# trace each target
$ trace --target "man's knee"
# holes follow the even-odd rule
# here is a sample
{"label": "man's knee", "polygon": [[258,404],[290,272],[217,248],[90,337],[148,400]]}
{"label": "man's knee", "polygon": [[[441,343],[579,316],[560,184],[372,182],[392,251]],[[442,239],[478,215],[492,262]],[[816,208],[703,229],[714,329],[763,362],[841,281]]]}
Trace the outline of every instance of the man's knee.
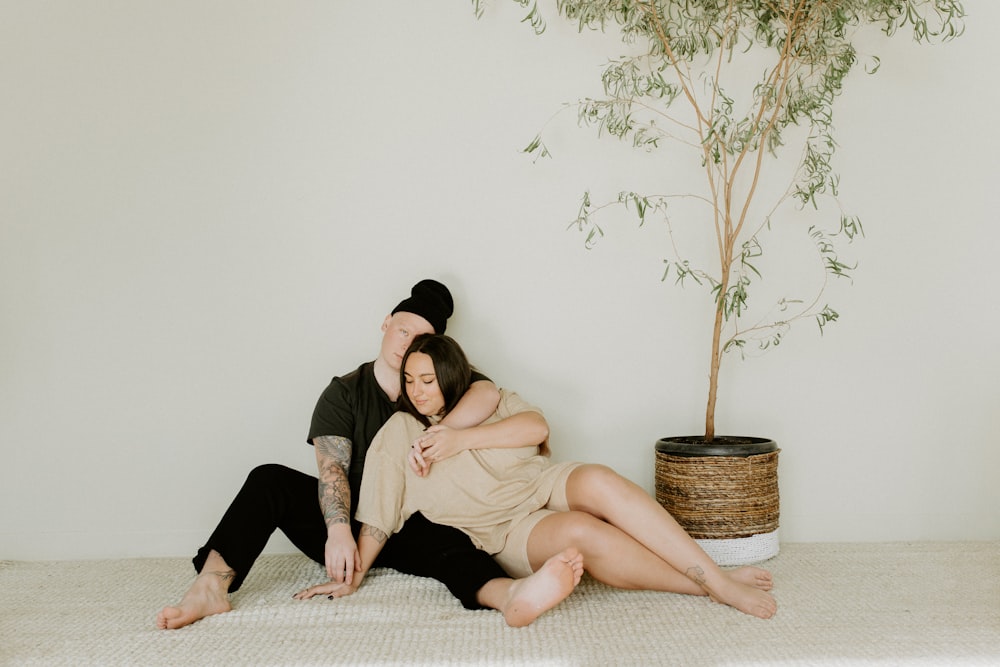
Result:
{"label": "man's knee", "polygon": [[250,486],[272,486],[280,480],[286,479],[293,470],[281,464],[271,463],[259,465],[252,469],[247,477],[245,485]]}

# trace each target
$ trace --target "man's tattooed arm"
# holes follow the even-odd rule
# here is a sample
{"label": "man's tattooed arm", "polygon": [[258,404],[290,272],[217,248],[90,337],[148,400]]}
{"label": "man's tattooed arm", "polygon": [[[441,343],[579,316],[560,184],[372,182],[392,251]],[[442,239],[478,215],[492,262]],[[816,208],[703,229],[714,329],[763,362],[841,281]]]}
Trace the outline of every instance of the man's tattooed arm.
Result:
{"label": "man's tattooed arm", "polygon": [[339,524],[349,524],[351,513],[351,493],[347,474],[351,459],[352,444],[349,439],[338,436],[320,436],[313,439],[317,461],[319,482],[318,487],[319,502],[327,527]]}

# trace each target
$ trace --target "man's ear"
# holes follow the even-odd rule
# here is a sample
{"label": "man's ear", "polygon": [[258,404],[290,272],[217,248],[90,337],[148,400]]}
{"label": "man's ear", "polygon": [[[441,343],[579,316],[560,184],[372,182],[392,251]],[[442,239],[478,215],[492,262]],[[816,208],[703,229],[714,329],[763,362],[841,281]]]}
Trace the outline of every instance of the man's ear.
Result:
{"label": "man's ear", "polygon": [[385,318],[381,326],[381,332],[384,333],[388,330],[390,322],[392,318],[392,314],[388,314]]}

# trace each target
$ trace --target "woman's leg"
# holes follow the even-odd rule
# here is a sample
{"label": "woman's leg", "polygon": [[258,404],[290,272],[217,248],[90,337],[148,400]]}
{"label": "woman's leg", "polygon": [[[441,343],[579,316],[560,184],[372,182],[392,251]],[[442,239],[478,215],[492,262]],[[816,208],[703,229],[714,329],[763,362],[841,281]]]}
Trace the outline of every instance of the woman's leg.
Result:
{"label": "woman's leg", "polygon": [[694,595],[706,595],[706,591],[621,530],[585,512],[576,511],[550,513],[533,528],[528,538],[527,549],[530,564],[535,570],[552,555],[572,545],[582,553],[584,569],[596,579],[617,588],[640,590],[653,590]]}
{"label": "woman's leg", "polygon": [[566,499],[569,509],[588,513],[618,528],[692,582],[714,599],[756,616],[768,618],[776,612],[776,602],[764,589],[770,588],[770,574],[758,568],[747,568],[730,574],[720,569],[665,509],[641,488],[605,466],[589,464],[574,469],[566,481]]}

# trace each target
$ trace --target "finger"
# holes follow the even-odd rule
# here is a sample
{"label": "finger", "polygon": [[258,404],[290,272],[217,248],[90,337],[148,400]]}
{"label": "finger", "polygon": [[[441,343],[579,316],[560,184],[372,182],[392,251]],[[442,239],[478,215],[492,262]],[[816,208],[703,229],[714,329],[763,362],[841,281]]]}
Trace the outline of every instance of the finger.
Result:
{"label": "finger", "polygon": [[422,452],[414,448],[413,452],[413,456],[417,464],[421,468],[426,468],[427,466],[426,460]]}
{"label": "finger", "polygon": [[411,464],[411,468],[415,474],[419,477],[424,477],[424,472],[423,468],[416,463],[416,461],[411,459],[410,464]]}
{"label": "finger", "polygon": [[293,596],[295,599],[302,600],[308,599],[316,595],[317,593],[314,589],[318,587],[311,587],[300,591]]}
{"label": "finger", "polygon": [[342,557],[338,557],[336,563],[334,570],[330,578],[337,583],[343,583],[344,578],[345,562]]}

